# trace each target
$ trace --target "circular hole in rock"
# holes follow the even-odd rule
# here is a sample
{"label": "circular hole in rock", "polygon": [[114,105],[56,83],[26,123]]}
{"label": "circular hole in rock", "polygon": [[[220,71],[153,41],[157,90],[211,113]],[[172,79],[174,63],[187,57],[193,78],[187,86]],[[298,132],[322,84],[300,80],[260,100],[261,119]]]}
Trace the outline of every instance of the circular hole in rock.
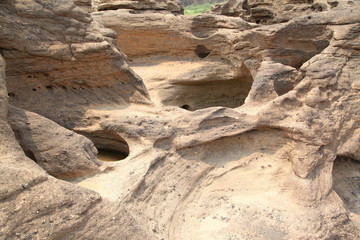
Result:
{"label": "circular hole in rock", "polygon": [[185,104],[180,107],[181,108],[186,110],[190,110],[192,108],[187,104]]}
{"label": "circular hole in rock", "polygon": [[195,50],[196,55],[201,58],[204,58],[208,56],[211,52],[211,50],[210,50],[203,45],[198,45]]}
{"label": "circular hole in rock", "polygon": [[118,161],[125,159],[129,154],[128,152],[125,152],[108,149],[100,148],[99,150],[98,148],[98,153],[97,158],[100,160],[109,162]]}

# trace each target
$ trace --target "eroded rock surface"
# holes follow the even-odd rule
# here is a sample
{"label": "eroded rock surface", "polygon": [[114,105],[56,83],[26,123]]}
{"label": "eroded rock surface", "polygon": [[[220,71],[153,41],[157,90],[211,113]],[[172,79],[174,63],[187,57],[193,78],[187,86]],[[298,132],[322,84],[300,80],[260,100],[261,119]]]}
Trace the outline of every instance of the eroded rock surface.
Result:
{"label": "eroded rock surface", "polygon": [[102,11],[107,10],[126,9],[130,9],[139,11],[143,12],[145,11],[150,12],[159,11],[178,14],[183,14],[183,8],[181,2],[178,0],[96,0],[92,2],[96,10]]}
{"label": "eroded rock surface", "polygon": [[17,107],[40,114],[64,126],[72,128],[90,106],[124,107],[132,102],[143,103],[148,103],[147,94],[140,78],[135,75],[125,61],[125,56],[119,52],[113,42],[116,35],[113,31],[100,27],[85,10],[71,1],[63,0],[59,1],[4,1],[0,2],[0,18],[2,34],[0,38],[2,53],[7,63],[7,86],[10,98],[10,103]]}
{"label": "eroded rock surface", "polygon": [[352,1],[336,0],[280,0],[276,1],[262,0],[230,0],[228,1],[217,5],[212,8],[212,13],[223,15],[236,17],[240,17],[250,22],[265,24],[279,23],[288,21],[296,17],[315,12],[320,12],[327,11],[334,8],[338,10],[343,9],[350,8],[358,4]]}
{"label": "eroded rock surface", "polygon": [[[6,80],[9,90],[10,102],[25,109],[34,111],[78,132],[99,141],[104,137],[115,148],[126,142],[130,150],[128,158],[111,165],[112,170],[66,183],[50,176],[33,161],[25,157],[6,121],[8,104],[4,84],[0,87],[1,139],[1,212],[0,238],[85,239],[174,239],[360,239],[357,183],[358,179],[360,106],[358,77],[360,29],[359,9],[355,2],[352,9],[331,8],[327,11],[297,17],[285,23],[265,26],[249,23],[239,18],[209,15],[189,17],[155,13],[130,14],[128,10],[111,10],[93,13],[94,19],[114,30],[107,30],[99,26],[86,11],[78,11],[81,16],[61,14],[62,19],[81,19],[89,17],[89,31],[79,43],[80,49],[89,35],[94,34],[107,43],[112,50],[95,45],[94,49],[69,59],[55,60],[50,56],[32,54],[12,44],[9,32],[0,39],[0,44],[9,68]],[[214,107],[191,111],[179,108],[180,101],[167,107],[150,103],[141,79],[126,65],[124,58],[113,43],[115,35],[120,49],[128,55],[130,63],[140,75],[155,74],[144,81],[149,86],[163,86],[157,90],[161,101],[178,97],[178,90],[169,94],[162,91],[184,85],[192,89],[209,84],[203,84],[206,78],[220,82],[234,80],[238,77],[249,80],[249,92],[241,108]],[[64,74],[58,74],[53,88],[48,88],[47,98],[38,103],[44,104],[44,110],[35,104],[36,96],[24,91],[36,92],[42,97],[53,72],[39,81],[29,77],[28,72],[43,71],[45,60],[64,70]],[[6,28],[23,27],[19,22],[28,21],[27,14],[20,17],[17,2],[1,2],[1,20]],[[85,79],[85,71],[98,72],[93,65],[85,66],[96,58],[96,64],[113,70],[107,75],[102,71]],[[165,44],[171,34],[177,34],[172,48]],[[192,63],[201,67],[177,72],[178,66],[189,67]],[[30,43],[19,33],[17,42],[22,46]],[[18,97],[18,93],[28,93],[29,103]],[[143,35],[143,41],[138,50],[133,48]],[[33,16],[37,9],[32,9],[25,13]],[[56,12],[56,4],[50,6],[51,13]],[[45,89],[31,91],[34,85]],[[150,95],[157,104],[156,99],[150,89]],[[23,69],[13,63],[23,63]],[[205,74],[198,77],[189,73]],[[72,79],[83,79],[79,84]],[[94,190],[87,190],[72,183]],[[65,101],[64,92],[70,99]],[[158,81],[152,85],[150,79]],[[67,88],[59,89],[56,84]]]}
{"label": "eroded rock surface", "polygon": [[148,239],[145,233],[127,210],[120,206],[115,206],[107,201],[101,199],[100,195],[94,192],[63,181],[58,180],[50,176],[32,160],[26,157],[18,144],[12,131],[7,122],[7,93],[5,85],[5,62],[0,55],[0,137],[1,141],[0,148],[1,153],[0,170],[0,220],[0,239],[99,239],[114,239],[120,236],[126,239]]}
{"label": "eroded rock surface", "polygon": [[38,164],[47,172],[51,175],[60,178],[66,178],[92,174],[101,172],[99,168],[100,163],[97,159],[97,150],[92,142],[83,136],[66,129],[51,121],[37,114],[22,110],[14,107],[9,107],[9,123],[20,145],[28,157],[33,159]]}

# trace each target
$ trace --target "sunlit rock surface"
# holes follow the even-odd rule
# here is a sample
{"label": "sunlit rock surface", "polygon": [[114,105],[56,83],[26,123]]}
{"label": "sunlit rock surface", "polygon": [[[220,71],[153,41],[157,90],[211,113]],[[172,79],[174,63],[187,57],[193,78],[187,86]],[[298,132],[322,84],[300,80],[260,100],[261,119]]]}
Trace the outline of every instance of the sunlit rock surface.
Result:
{"label": "sunlit rock surface", "polygon": [[[225,16],[203,15],[190,17],[156,13],[131,14],[128,10],[108,10],[89,14],[82,4],[74,5],[72,1],[19,1],[0,2],[0,26],[4,31],[0,38],[0,48],[5,60],[0,59],[0,140],[1,160],[0,167],[0,239],[204,239],[359,239],[358,183],[360,100],[359,66],[360,16],[357,1],[349,8],[331,8],[327,11],[301,15],[284,23],[264,26]],[[8,102],[19,108],[34,112],[93,140],[95,146],[129,150],[129,155],[122,161],[103,163],[98,174],[91,174],[66,182],[52,177],[38,164],[26,156],[9,125]],[[240,105],[223,105],[231,94]],[[246,93],[236,91],[237,83],[245,89]],[[49,134],[56,134],[56,129],[47,129]],[[219,83],[230,83],[227,89]],[[214,105],[209,105],[209,99],[214,99]],[[73,34],[66,32],[74,26]],[[129,67],[123,52],[128,55]],[[56,50],[61,45],[65,50]]]}

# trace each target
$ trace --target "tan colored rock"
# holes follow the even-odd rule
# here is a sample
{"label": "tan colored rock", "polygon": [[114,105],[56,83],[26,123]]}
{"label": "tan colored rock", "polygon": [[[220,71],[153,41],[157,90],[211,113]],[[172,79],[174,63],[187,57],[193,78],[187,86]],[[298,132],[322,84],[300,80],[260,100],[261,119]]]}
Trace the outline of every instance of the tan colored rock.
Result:
{"label": "tan colored rock", "polygon": [[[6,70],[6,82],[9,92],[5,89],[5,64],[1,56],[0,61],[0,142],[1,161],[0,168],[0,190],[1,194],[0,211],[0,239],[53,239],[62,238],[89,239],[95,236],[101,239],[114,239],[120,236],[129,239],[148,239],[147,234],[142,231],[125,208],[102,200],[97,193],[53,178],[32,160],[26,157],[17,142],[12,131],[7,122],[8,99],[17,106],[22,106],[47,116],[66,126],[75,125],[80,116],[73,113],[87,110],[78,103],[98,104],[100,99],[109,99],[102,103],[108,106],[121,103],[130,104],[131,96],[135,96],[137,102],[148,102],[145,91],[140,81],[123,61],[124,57],[111,43],[111,31],[99,28],[89,15],[69,1],[1,1],[0,6],[0,18],[2,33],[0,39],[1,51],[8,63]],[[100,67],[102,61],[108,71],[102,75],[92,75],[90,65]],[[127,89],[128,98],[124,95],[119,97],[118,92]],[[99,89],[98,95],[93,93],[93,89]],[[102,223],[92,216],[97,215]],[[82,57],[85,61],[75,60]],[[38,130],[46,132],[46,128]],[[61,149],[61,142],[57,146]],[[96,59],[97,63],[91,63]]]}
{"label": "tan colored rock", "polygon": [[[281,95],[295,87],[292,81],[296,82],[301,73],[290,67],[300,68],[302,64],[315,55],[321,52],[329,43],[332,32],[322,24],[310,24],[297,21],[271,27],[257,27],[242,20],[229,17],[210,15],[206,14],[197,16],[178,16],[158,14],[133,14],[119,10],[94,13],[93,17],[102,24],[111,28],[118,33],[117,42],[121,49],[129,58],[130,64],[137,73],[144,79],[150,94],[152,101],[159,105],[183,107],[190,110],[194,110],[212,106],[238,107],[243,104],[262,61],[269,60],[290,66],[280,74],[275,84],[272,88],[276,88],[276,95]],[[268,91],[268,88],[259,82],[253,88],[257,94],[261,91]],[[260,98],[266,101],[262,93]],[[307,31],[305,36],[301,31]],[[283,77],[293,80],[283,80]],[[249,97],[254,97],[252,92]],[[276,67],[273,71],[279,71]],[[267,78],[263,78],[268,84]]]}
{"label": "tan colored rock", "polygon": [[[109,111],[101,113],[108,116],[117,115],[116,120],[108,119],[99,124],[109,129],[118,129],[118,133],[127,136],[137,153],[123,162],[138,178],[138,184],[131,184],[134,188],[129,196],[123,189],[116,192],[94,186],[95,182],[106,182],[114,177],[125,183],[125,174],[114,173],[80,182],[85,186],[98,190],[102,195],[110,198],[125,197],[130,204],[138,219],[147,219],[149,231],[153,230],[158,239],[221,239],[225,238],[252,239],[325,239],[336,237],[347,239],[359,238],[358,215],[353,209],[356,204],[355,198],[343,205],[343,198],[349,195],[333,191],[332,168],[337,155],[356,156],[358,120],[357,76],[356,65],[358,61],[356,46],[359,37],[358,10],[354,11],[347,10],[331,11],[302,16],[283,24],[245,29],[239,32],[227,30],[226,42],[230,49],[218,44],[217,54],[239,66],[245,65],[253,77],[252,87],[244,105],[236,109],[212,108],[189,112],[175,108],[166,108],[165,112],[145,109],[146,115],[140,114],[140,110],[132,109],[132,115],[127,110],[122,113]],[[139,54],[129,55],[135,70],[144,73],[145,82],[151,87],[154,82],[159,81],[159,96],[164,89],[176,89],[175,79],[180,79],[182,69],[191,69],[191,64],[180,57],[175,61],[172,54],[165,45],[159,58]],[[132,17],[123,12],[104,12],[101,21],[106,25],[105,19],[123,18],[133,22],[132,27],[109,20],[108,24],[127,42],[119,29],[141,29],[141,19],[151,18],[143,15]],[[128,122],[117,126],[126,119],[135,119],[146,131],[132,128]],[[156,149],[147,151],[138,149],[140,144],[145,142]],[[222,64],[220,60],[209,54],[204,60]],[[152,158],[151,164],[143,170],[143,158]],[[225,33],[220,28],[210,30],[218,36]],[[139,213],[143,209],[150,205],[157,206],[152,209]],[[354,184],[345,191],[356,191]],[[203,38],[203,42],[210,41],[211,35]],[[137,51],[124,46],[123,51]],[[160,35],[159,39],[166,39],[168,35]],[[171,97],[175,98],[179,95],[174,91]],[[186,28],[178,27],[186,35]],[[142,48],[146,49],[147,43],[143,41]],[[153,34],[158,31],[154,23]],[[342,170],[342,174],[346,175],[348,170]],[[158,136],[153,131],[164,133]]]}
{"label": "tan colored rock", "polygon": [[78,177],[84,175],[88,175],[100,172],[99,165],[101,164],[97,159],[97,150],[90,140],[72,131],[68,130],[49,120],[36,114],[13,107],[9,108],[9,123],[20,145],[28,157],[31,158],[48,173],[53,176],[60,178]]}
{"label": "tan colored rock", "polygon": [[261,0],[230,0],[228,1],[214,6],[211,11],[216,14],[236,17],[240,17],[247,21],[256,23],[267,24],[285,22],[297,17],[315,12],[320,12],[327,11],[334,8],[338,10],[343,9],[350,8],[357,3],[341,0],[337,1],[333,0],[282,0],[275,1]]}
{"label": "tan colored rock", "polygon": [[[147,93],[140,78],[134,74],[125,61],[125,56],[119,51],[113,43],[114,32],[99,26],[86,11],[71,1],[64,0],[60,1],[1,1],[0,6],[0,19],[2,30],[0,41],[3,55],[7,63],[7,86],[10,98],[10,103],[17,107],[40,114],[64,126],[72,128],[90,106],[108,105],[106,107],[126,106],[134,102],[148,104]],[[13,31],[16,27],[17,31]]]}
{"label": "tan colored rock", "polygon": [[97,10],[102,11],[106,10],[127,9],[137,10],[144,11],[154,11],[158,12],[160,11],[178,14],[183,14],[183,8],[181,2],[178,0],[99,0],[97,1],[93,1],[93,4]]}
{"label": "tan colored rock", "polygon": [[[242,106],[234,108],[214,107],[192,111],[187,111],[176,106],[163,107],[150,104],[133,104],[137,98],[146,99],[146,94],[139,91],[108,93],[110,98],[100,89],[96,90],[97,81],[91,82],[93,97],[76,90],[78,101],[71,106],[83,108],[78,113],[67,105],[69,119],[75,131],[86,134],[97,133],[101,136],[113,136],[128,143],[130,152],[127,158],[113,164],[113,170],[72,182],[96,191],[101,195],[52,178],[33,162],[22,154],[6,122],[0,118],[1,131],[8,131],[0,139],[5,141],[1,146],[1,191],[6,200],[1,203],[0,222],[8,223],[0,226],[1,237],[6,240],[14,236],[53,239],[61,238],[90,239],[116,239],[120,236],[126,239],[305,239],[359,239],[358,186],[357,155],[360,105],[358,82],[359,9],[334,10],[297,17],[286,23],[259,27],[239,19],[219,16],[177,17],[170,15],[142,14],[131,16],[127,11],[121,10],[93,14],[94,18],[111,19],[115,32],[117,23],[129,33],[145,32],[144,19],[150,19],[148,26],[154,27],[143,36],[157,36],[161,39],[169,39],[167,28],[178,19],[186,19],[185,23],[178,23],[178,41],[172,49],[164,45],[163,52],[143,40],[142,49],[150,48],[148,55],[143,55],[135,49],[125,48],[138,71],[142,67],[163,85],[159,92],[182,84],[193,87],[208,86],[202,81],[206,76],[225,81],[235,76],[251,76],[253,82],[248,96]],[[107,51],[107,43],[74,44],[80,59],[84,59],[96,52]],[[205,70],[191,69],[194,73],[205,75],[193,80],[188,75],[186,83],[180,81],[181,66],[190,67],[191,59],[202,67],[212,62]],[[55,101],[61,100],[62,95],[55,91],[47,99]],[[182,41],[194,49],[179,48],[176,44]],[[84,75],[84,70],[77,65],[71,71]],[[353,157],[349,162],[339,162],[340,156]],[[41,205],[45,200],[39,196],[45,196],[51,211]],[[42,65],[36,56],[34,69]],[[15,78],[7,78],[16,90]],[[20,54],[12,58],[23,63]],[[4,100],[1,111],[6,112],[7,105]],[[113,36],[114,32],[106,30],[95,30],[105,32]],[[226,70],[226,76],[221,79],[221,72]],[[215,75],[206,74],[214,68]],[[175,55],[177,49],[185,55]],[[14,64],[10,73],[16,73]],[[119,79],[109,78],[115,84]],[[207,48],[213,51],[203,58],[207,53]],[[38,232],[34,231],[35,226],[40,226]],[[58,82],[67,81],[62,76]],[[67,84],[73,86],[70,77]]]}
{"label": "tan colored rock", "polygon": [[[56,239],[61,238],[66,239],[70,238],[83,239],[95,238],[104,239],[114,239],[121,235],[127,239],[149,239],[144,231],[138,225],[129,212],[121,206],[115,205],[101,199],[97,193],[51,177],[33,161],[25,156],[17,142],[11,129],[7,123],[7,94],[5,84],[5,62],[0,55],[0,137],[1,141],[0,148],[1,155],[0,172],[0,239]],[[99,218],[92,218],[95,214]]]}
{"label": "tan colored rock", "polygon": [[[232,36],[240,31],[251,29],[251,25],[240,19],[229,18],[221,16],[208,15],[190,16],[179,16],[159,14],[132,14],[128,12],[118,10],[93,13],[94,19],[117,32],[118,36],[117,42],[124,53],[128,56],[131,66],[144,80],[150,93],[152,101],[160,105],[181,106],[193,110],[213,106],[219,106],[235,107],[242,104],[251,86],[252,78],[249,69],[241,63],[231,60],[231,48]],[[223,97],[224,92],[229,94]]]}

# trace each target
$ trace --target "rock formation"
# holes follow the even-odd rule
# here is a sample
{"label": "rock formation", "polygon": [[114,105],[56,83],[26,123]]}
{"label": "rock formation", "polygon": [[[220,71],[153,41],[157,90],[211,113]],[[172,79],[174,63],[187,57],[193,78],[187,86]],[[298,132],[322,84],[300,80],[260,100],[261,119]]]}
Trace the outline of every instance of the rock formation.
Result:
{"label": "rock formation", "polygon": [[[157,13],[145,11],[134,12],[115,5],[108,10],[89,13],[89,1],[5,1],[0,2],[0,48],[5,61],[0,57],[0,193],[0,239],[200,239],[360,239],[359,191],[360,131],[359,77],[360,7],[357,1],[347,8],[348,1],[339,1],[337,6],[322,12],[303,12],[289,21],[279,24],[259,25],[248,19],[212,15],[186,16],[167,14],[161,8]],[[114,163],[104,163],[99,168],[93,156],[95,151],[89,140],[76,134],[87,136],[97,147],[130,151],[127,159]],[[67,162],[79,167],[79,173],[90,175],[67,182],[51,177],[46,171],[57,177],[69,173]],[[30,149],[36,162],[44,151],[50,154],[46,159],[52,162],[53,173],[41,162],[37,163],[24,155]],[[65,154],[57,158],[58,149],[78,149],[79,156]],[[81,141],[74,144],[71,139],[75,137]],[[46,136],[53,136],[51,140],[45,141]]]}
{"label": "rock formation", "polygon": [[27,156],[32,159],[51,175],[60,178],[74,177],[84,175],[89,175],[100,171],[99,166],[102,163],[96,159],[97,151],[92,142],[83,136],[66,129],[51,121],[34,113],[29,112],[11,107],[8,115],[9,123],[21,147]]}
{"label": "rock formation", "polygon": [[11,103],[16,106],[37,113],[54,120],[64,126],[73,127],[90,105],[106,105],[127,106],[131,101],[148,103],[145,90],[140,78],[136,77],[124,60],[123,54],[117,50],[113,42],[115,35],[113,31],[100,27],[88,13],[71,1],[2,1],[0,14],[2,25],[1,43],[2,53],[6,61],[7,86]]}
{"label": "rock formation", "polygon": [[177,14],[183,13],[183,8],[179,0],[94,0],[92,6],[97,10],[102,11],[106,10],[123,9],[129,9],[134,10],[133,13],[137,11],[144,12],[144,11],[151,12],[155,12],[153,11],[159,12],[159,11]]}
{"label": "rock formation", "polygon": [[[240,19],[230,19],[222,16],[204,15],[190,17],[158,14],[133,14],[120,10],[99,12],[93,14],[94,19],[117,32],[118,36],[117,42],[120,48],[128,57],[130,65],[144,80],[153,101],[159,105],[172,106],[188,106],[192,110],[215,106],[235,107],[242,105],[251,86],[252,78],[249,70],[241,61],[232,61],[231,44],[233,34],[240,31],[250,29],[251,25]],[[147,25],[142,24],[147,21]]]}
{"label": "rock formation", "polygon": [[240,17],[248,21],[264,24],[286,22],[296,17],[315,12],[323,12],[334,8],[341,9],[351,8],[355,3],[352,1],[321,0],[279,0],[275,1],[261,0],[230,0],[226,2],[218,4],[212,8],[212,13],[236,17]]}

